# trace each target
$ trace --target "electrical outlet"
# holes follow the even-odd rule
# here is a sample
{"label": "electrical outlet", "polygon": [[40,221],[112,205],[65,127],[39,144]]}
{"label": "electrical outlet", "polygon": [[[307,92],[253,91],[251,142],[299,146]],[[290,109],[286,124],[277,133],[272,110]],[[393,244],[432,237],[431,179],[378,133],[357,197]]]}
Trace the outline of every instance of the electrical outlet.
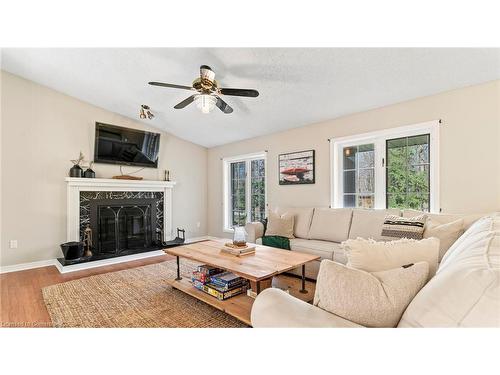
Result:
{"label": "electrical outlet", "polygon": [[18,247],[18,241],[16,240],[10,240],[9,245],[10,249],[17,249]]}
{"label": "electrical outlet", "polygon": [[197,222],[197,228],[200,228],[201,227],[201,223],[199,222]]}

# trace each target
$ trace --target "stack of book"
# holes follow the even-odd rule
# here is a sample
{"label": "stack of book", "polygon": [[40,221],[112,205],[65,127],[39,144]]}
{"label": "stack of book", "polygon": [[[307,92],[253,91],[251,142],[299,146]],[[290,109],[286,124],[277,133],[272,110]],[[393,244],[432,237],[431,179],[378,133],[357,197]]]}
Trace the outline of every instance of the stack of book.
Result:
{"label": "stack of book", "polygon": [[254,254],[255,253],[256,245],[252,244],[248,244],[244,246],[238,246],[234,245],[231,243],[226,243],[221,249],[222,252],[227,253],[232,255],[241,256],[245,255]]}
{"label": "stack of book", "polygon": [[203,265],[198,267],[197,270],[193,272],[192,278],[193,286],[200,290],[221,300],[225,300],[241,293],[246,292],[248,285],[248,281],[230,272],[225,272],[217,268]]}

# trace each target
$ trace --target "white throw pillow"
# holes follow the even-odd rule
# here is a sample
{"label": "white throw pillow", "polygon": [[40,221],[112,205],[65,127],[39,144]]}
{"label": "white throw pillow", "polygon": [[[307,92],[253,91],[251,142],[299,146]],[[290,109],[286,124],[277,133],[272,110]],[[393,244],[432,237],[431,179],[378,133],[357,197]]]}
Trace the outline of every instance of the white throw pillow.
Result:
{"label": "white throw pillow", "polygon": [[286,213],[280,215],[276,213],[271,211],[268,216],[267,226],[265,236],[279,236],[289,238],[295,238],[293,233],[294,227],[294,215]]}
{"label": "white throw pillow", "polygon": [[424,231],[424,238],[429,238],[434,237],[439,239],[440,243],[439,262],[440,262],[445,254],[448,250],[456,241],[463,233],[464,220],[460,219],[452,222],[443,224],[439,223],[432,219],[428,219]]}
{"label": "white throw pillow", "polygon": [[439,239],[435,238],[431,238],[420,240],[407,239],[385,242],[379,242],[369,239],[358,238],[354,240],[343,241],[342,246],[346,254],[348,261],[347,266],[369,272],[374,272],[387,270],[403,266],[403,265],[425,261],[429,264],[429,279],[435,274],[437,269],[439,252]]}
{"label": "white throw pillow", "polygon": [[314,305],[355,323],[370,327],[394,327],[398,324],[405,309],[418,292],[425,284],[428,277],[429,267],[426,262],[420,262],[406,268],[400,267],[385,271],[371,273],[347,267],[329,260],[323,260],[320,266],[314,300]]}

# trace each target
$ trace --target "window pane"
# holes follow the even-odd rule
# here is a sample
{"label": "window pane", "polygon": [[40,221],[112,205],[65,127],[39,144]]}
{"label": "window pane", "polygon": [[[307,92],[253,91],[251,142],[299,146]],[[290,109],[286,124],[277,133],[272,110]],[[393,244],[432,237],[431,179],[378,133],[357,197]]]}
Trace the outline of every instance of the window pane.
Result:
{"label": "window pane", "polygon": [[356,146],[352,147],[347,147],[343,149],[344,160],[343,165],[343,169],[346,170],[355,169],[355,164],[357,148]]}
{"label": "window pane", "polygon": [[251,160],[251,213],[250,221],[259,221],[265,219],[265,209],[266,205],[265,198],[265,159],[260,159],[258,160]]}
{"label": "window pane", "polygon": [[387,140],[387,166],[386,170],[387,182],[386,190],[387,194],[387,208],[409,208],[427,211],[429,210],[430,195],[430,185],[429,144],[430,138],[428,134]]}
{"label": "window pane", "polygon": [[358,168],[373,168],[374,166],[374,145],[372,144],[368,144],[366,145],[361,145],[358,147],[358,151],[357,155],[358,159]]}
{"label": "window pane", "polygon": [[359,170],[358,179],[358,187],[357,192],[362,193],[374,193],[374,170],[373,168],[371,169],[363,169]]}
{"label": "window pane", "polygon": [[343,201],[344,207],[355,207],[356,201],[356,195],[354,194],[344,194],[344,199]]}
{"label": "window pane", "polygon": [[361,208],[374,208],[374,195],[364,195],[360,194],[359,193],[356,207]]}
{"label": "window pane", "polygon": [[344,171],[344,193],[355,193],[356,191],[356,186],[355,181],[356,175],[356,171],[352,170],[354,171]]}
{"label": "window pane", "polygon": [[343,148],[343,181],[344,207],[365,207],[370,208],[374,207],[375,171],[374,172],[375,158],[374,144],[364,144]]}
{"label": "window pane", "polygon": [[231,215],[230,222],[232,226],[244,225],[246,221],[246,164],[243,160],[242,162],[231,163],[230,169],[231,171],[231,197],[230,195],[231,203]]}

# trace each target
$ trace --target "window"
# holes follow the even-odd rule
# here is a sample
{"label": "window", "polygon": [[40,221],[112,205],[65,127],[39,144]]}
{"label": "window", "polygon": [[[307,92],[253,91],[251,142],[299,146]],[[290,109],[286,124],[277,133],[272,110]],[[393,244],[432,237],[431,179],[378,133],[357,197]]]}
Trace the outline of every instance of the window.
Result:
{"label": "window", "polygon": [[331,139],[332,171],[332,207],[389,208],[412,209],[435,212],[439,212],[438,167],[438,128],[439,120],[425,123],[385,130],[351,137]]}
{"label": "window", "polygon": [[258,221],[265,218],[266,206],[266,160],[265,153],[259,153],[223,159],[224,181],[224,231],[231,231],[234,226],[242,226],[251,221]]}

